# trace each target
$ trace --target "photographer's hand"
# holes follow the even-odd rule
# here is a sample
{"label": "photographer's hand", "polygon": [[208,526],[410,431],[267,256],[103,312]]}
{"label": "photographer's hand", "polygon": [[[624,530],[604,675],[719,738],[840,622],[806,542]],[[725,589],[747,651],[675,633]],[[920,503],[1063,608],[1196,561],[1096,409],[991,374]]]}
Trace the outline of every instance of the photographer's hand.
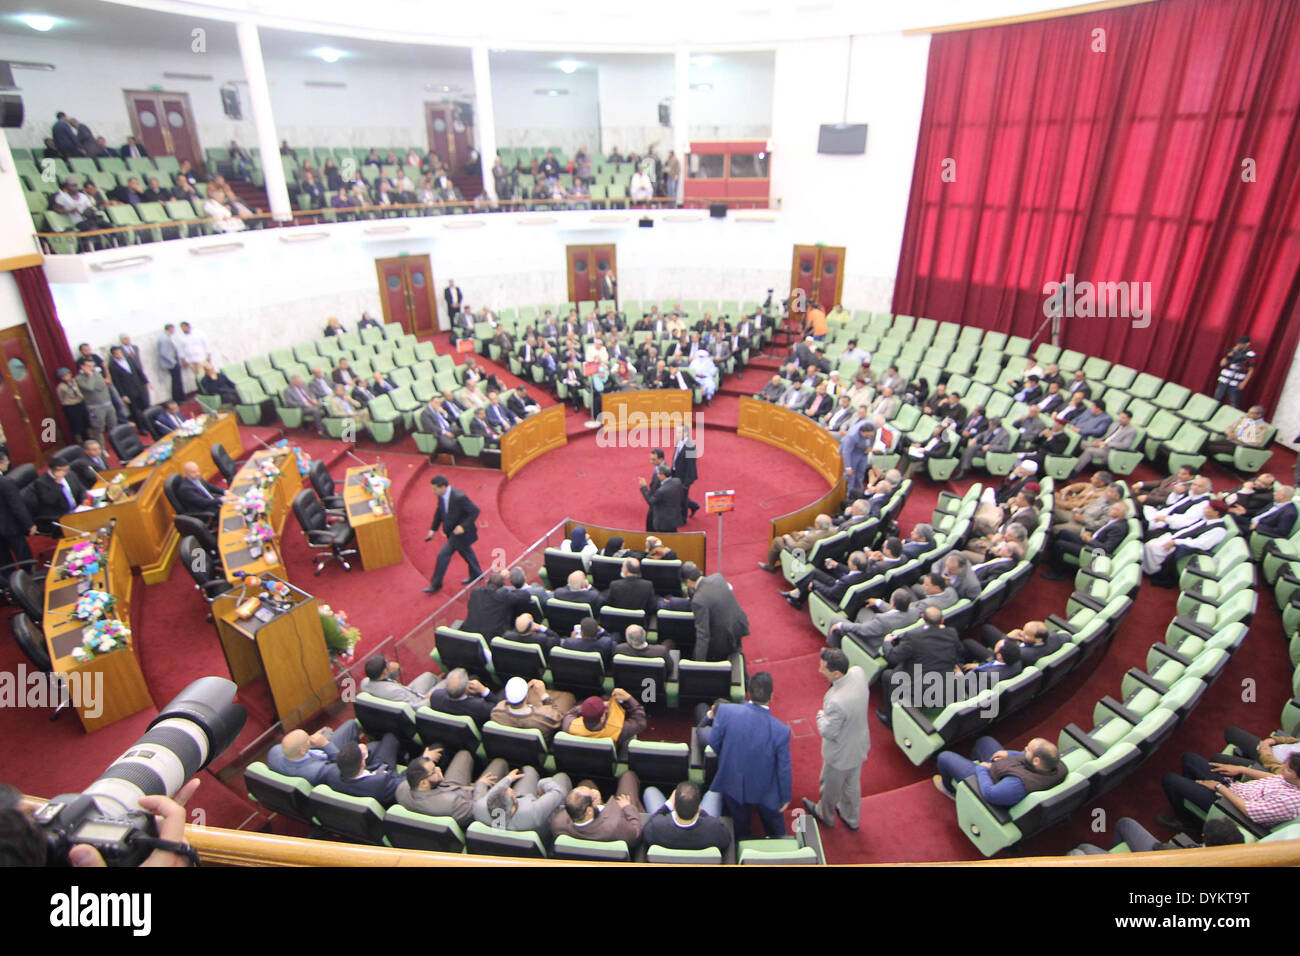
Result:
{"label": "photographer's hand", "polygon": [[[185,805],[200,785],[200,778],[194,778],[182,787],[174,799],[159,795],[142,796],[139,802],[141,809],[155,814],[158,832],[158,839],[175,843],[183,843],[186,823]],[[80,843],[69,850],[69,861],[73,867],[106,867],[106,863],[96,848]],[[147,867],[190,867],[190,861],[184,856],[164,850],[154,850],[140,866]]]}

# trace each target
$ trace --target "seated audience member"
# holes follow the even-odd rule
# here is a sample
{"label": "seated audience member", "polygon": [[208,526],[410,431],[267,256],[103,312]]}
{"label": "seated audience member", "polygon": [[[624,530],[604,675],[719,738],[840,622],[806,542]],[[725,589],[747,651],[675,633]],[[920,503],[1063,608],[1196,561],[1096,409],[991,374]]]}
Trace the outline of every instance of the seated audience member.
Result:
{"label": "seated audience member", "polygon": [[811,592],[816,592],[831,605],[838,605],[851,587],[871,579],[878,573],[865,552],[857,551],[849,555],[847,565],[829,558],[824,561],[824,569],[811,567],[806,574],[797,581],[794,588],[788,591],[780,590],[780,594],[795,608],[802,608]]}
{"label": "seated audience member", "polygon": [[516,425],[518,420],[506,404],[501,403],[501,396],[499,390],[493,390],[488,392],[488,404],[485,409],[485,418],[493,429],[503,434]]}
{"label": "seated audience member", "polygon": [[943,559],[942,568],[937,561],[931,566],[931,572],[942,574],[947,586],[953,587],[960,599],[973,600],[979,596],[982,590],[982,586],[970,566],[970,561],[959,553],[951,553]]}
{"label": "seated audience member", "polygon": [[589,585],[586,573],[576,570],[569,574],[566,586],[557,589],[552,596],[557,600],[576,603],[587,604],[595,615],[604,602],[599,591]]}
{"label": "seated audience member", "polygon": [[401,668],[397,661],[389,661],[381,654],[374,654],[365,663],[365,676],[361,682],[360,691],[382,699],[408,704],[415,708],[426,705],[430,694],[439,680],[432,672],[427,671],[419,675],[408,684],[401,684]]}
{"label": "seated audience member", "polygon": [[647,559],[666,561],[675,561],[680,559],[674,550],[669,548],[657,537],[650,535],[645,538],[646,551],[643,557]]}
{"label": "seated audience member", "polygon": [[640,561],[634,557],[628,557],[623,560],[619,578],[612,581],[605,595],[604,605],[609,607],[644,611],[647,622],[653,617],[657,608],[657,601],[653,583],[641,576]]}
{"label": "seated audience member", "polygon": [[1244,482],[1238,488],[1224,493],[1221,499],[1228,508],[1228,512],[1243,534],[1248,531],[1251,520],[1274,503],[1276,480],[1271,473],[1263,472]]}
{"label": "seated audience member", "polygon": [[1113,419],[1105,410],[1100,401],[1092,401],[1087,407],[1086,411],[1069,422],[1069,427],[1078,432],[1083,439],[1098,439],[1105,435],[1113,423]]}
{"label": "seated audience member", "polygon": [[933,778],[934,785],[947,796],[953,797],[959,781],[975,776],[980,796],[991,805],[1001,807],[1015,806],[1030,793],[1053,788],[1065,779],[1068,769],[1061,763],[1056,745],[1042,738],[1031,739],[1023,752],[1009,753],[995,739],[985,736],[975,741],[973,761],[951,751],[942,751],[937,757],[938,773]]}
{"label": "seated audience member", "polygon": [[507,681],[504,690],[504,698],[495,705],[491,712],[491,720],[501,725],[518,728],[539,730],[548,742],[561,727],[566,713],[576,702],[573,694],[566,691],[548,690],[540,679],[525,681],[522,677],[514,676]]}
{"label": "seated audience member", "polygon": [[963,450],[957,473],[952,477],[953,481],[961,480],[973,465],[973,461],[976,456],[986,456],[991,453],[1011,451],[1011,435],[1003,426],[1000,418],[989,418],[985,428],[972,436],[970,443]]}
{"label": "seated audience member", "polygon": [[878,649],[886,635],[915,624],[921,613],[911,607],[916,599],[910,590],[899,588],[892,593],[887,611],[864,613],[865,619],[860,622],[838,621],[831,625],[827,633],[827,644],[838,649],[846,635],[852,635],[870,648]]}
{"label": "seated audience member", "polygon": [[1192,480],[1190,487],[1185,495],[1159,509],[1148,506],[1144,507],[1142,515],[1146,529],[1145,536],[1150,539],[1166,532],[1180,530],[1202,519],[1213,492],[1213,483],[1206,475],[1199,475]]}
{"label": "seated audience member", "polygon": [[568,538],[560,543],[560,550],[567,553],[577,554],[581,556],[583,564],[585,570],[590,570],[590,559],[599,552],[599,547],[588,538],[585,527],[577,526],[571,532]]}
{"label": "seated audience member", "polygon": [[[357,742],[358,726],[356,720],[347,720],[335,730],[327,727],[310,736],[305,730],[297,729],[287,732],[279,744],[272,746],[267,753],[266,762],[271,770],[282,775],[303,778],[313,785],[319,783],[328,768],[336,760],[340,747]],[[375,761],[377,766],[379,753],[376,747]]]}
{"label": "seated audience member", "polygon": [[[512,589],[515,593],[512,598],[520,608],[528,608],[533,605],[523,595],[543,602],[552,596],[552,592],[548,591],[541,583],[537,582],[528,583],[526,574],[522,568],[516,567],[511,569],[508,575],[508,589]],[[622,540],[615,536],[610,540]]]}
{"label": "seated audience member", "polygon": [[465,618],[459,629],[481,635],[489,642],[493,637],[502,636],[509,629],[517,608],[514,593],[505,589],[505,577],[499,572],[488,572],[482,584],[470,591]]}
{"label": "seated audience member", "polygon": [[[1131,817],[1122,817],[1116,823],[1114,830],[1115,834],[1112,849],[1123,846],[1131,853],[1173,850],[1189,848],[1186,843],[1160,840]],[[1201,843],[1191,845],[1210,847],[1215,846],[1238,845],[1244,843],[1244,836],[1233,821],[1222,818],[1215,818],[1204,822]],[[1104,854],[1109,852],[1091,843],[1082,843],[1066,855],[1085,855]]]}
{"label": "seated audience member", "polygon": [[411,761],[396,788],[395,801],[405,809],[426,815],[452,817],[462,829],[473,822],[475,805],[508,771],[508,763],[502,758],[492,759],[477,780],[473,779],[473,754],[465,749],[455,754],[444,773],[439,765],[443,748],[429,749],[420,757]]}
{"label": "seated audience member", "polygon": [[994,682],[1004,679],[1010,679],[1020,674],[1025,666],[1021,658],[1021,646],[1016,641],[1001,641],[986,655],[981,655],[975,660],[962,664],[962,668],[968,677],[968,683],[963,695],[968,698],[983,689],[981,685],[974,683],[971,675],[988,675]]}
{"label": "seated audience member", "polygon": [[731,833],[721,818],[723,810],[723,800],[719,793],[702,794],[699,785],[690,781],[682,781],[666,800],[659,788],[647,787],[644,796],[644,806],[650,815],[643,828],[642,841],[646,846],[660,846],[671,849],[686,850],[698,850],[714,847],[725,854],[731,844]]}
{"label": "seated audience member", "polygon": [[941,422],[935,426],[929,439],[925,442],[910,443],[906,449],[908,462],[903,472],[904,478],[909,478],[915,470],[929,460],[947,458],[951,456],[955,442],[955,436],[947,425]]}
{"label": "seated audience member", "polygon": [[1088,480],[1074,482],[1057,489],[1054,494],[1053,528],[1064,525],[1072,521],[1079,523],[1079,517],[1076,512],[1104,496],[1105,491],[1114,482],[1109,472],[1100,471],[1093,474]]}
{"label": "seated audience member", "polygon": [[760,562],[759,567],[771,573],[776,573],[779,569],[779,560],[782,550],[790,550],[806,556],[811,552],[814,544],[821,539],[828,537],[836,532],[831,516],[827,514],[818,514],[815,519],[813,527],[797,534],[787,534],[773,540],[769,547],[766,562]]}
{"label": "seated audience member", "polygon": [[619,749],[645,729],[647,722],[646,714],[640,702],[626,691],[616,687],[607,700],[592,696],[570,708],[563,718],[562,729],[566,732],[581,737],[613,739]]}
{"label": "seated audience member", "polygon": [[470,435],[474,437],[481,437],[488,448],[499,448],[502,433],[487,420],[485,407],[476,407],[470,423]]}
{"label": "seated audience member", "polygon": [[1187,493],[1195,476],[1194,470],[1188,465],[1182,465],[1177,472],[1159,481],[1142,481],[1134,482],[1131,487],[1136,501],[1141,506],[1149,505],[1158,509],[1168,503],[1172,503]]}
{"label": "seated audience member", "polygon": [[618,779],[613,799],[605,803],[599,791],[589,780],[581,783],[570,791],[565,798],[562,810],[556,812],[551,821],[551,830],[554,836],[566,835],[573,838],[600,841],[624,841],[630,850],[638,844],[642,833],[641,814],[644,810],[640,797],[640,781],[633,771],[625,771]]}
{"label": "seated audience member", "polygon": [[1030,620],[1021,627],[1005,633],[992,624],[982,625],[979,641],[968,639],[962,641],[969,659],[977,661],[987,660],[1000,644],[1007,641],[1020,644],[1020,659],[1023,666],[1032,666],[1039,660],[1060,650],[1065,640],[1061,632],[1050,630],[1044,621]]}
{"label": "seated audience member", "polygon": [[1295,490],[1292,486],[1275,483],[1272,506],[1261,512],[1249,521],[1249,530],[1267,537],[1284,538],[1289,537],[1295,526],[1297,515],[1297,508],[1293,501]]}
{"label": "seated audience member", "polygon": [[475,800],[473,811],[474,819],[488,826],[513,831],[535,831],[545,840],[551,837],[550,823],[573,786],[567,774],[559,773],[542,779],[534,767],[512,770],[491,786],[487,793]]}
{"label": "seated audience member", "polygon": [[1227,537],[1228,531],[1224,520],[1227,514],[1227,506],[1220,500],[1210,500],[1203,519],[1176,532],[1164,534],[1143,544],[1142,569],[1151,576],[1152,583],[1159,586],[1172,588],[1177,586],[1177,562],[1184,557],[1194,554],[1209,552]]}
{"label": "seated audience member", "polygon": [[624,634],[624,641],[616,645],[614,651],[615,656],[622,655],[644,658],[661,658],[669,661],[669,676],[673,675],[675,669],[671,657],[672,641],[662,641],[656,644],[649,643],[645,629],[640,625],[633,624],[628,626]]}
{"label": "seated audience member", "polygon": [[1121,410],[1116,421],[1107,426],[1100,436],[1087,443],[1075,466],[1073,474],[1080,474],[1095,463],[1107,462],[1110,450],[1128,450],[1135,444],[1139,437],[1130,412]]}
{"label": "seated audience member", "polygon": [[229,496],[225,489],[203,479],[197,463],[190,461],[183,464],[181,470],[181,479],[176,486],[176,497],[185,514],[207,517],[213,517],[220,513],[222,504]]}
{"label": "seated audience member", "polygon": [[518,642],[535,644],[541,647],[544,655],[549,655],[550,650],[559,644],[561,637],[545,626],[535,623],[534,619],[530,613],[523,613],[516,618],[513,630],[508,631],[502,635],[504,639]]}
{"label": "seated audience member", "polygon": [[223,404],[231,405],[239,403],[237,388],[231,379],[222,372],[218,371],[210,362],[204,362],[203,367],[203,375],[199,378],[198,389],[204,394],[218,397]]}
{"label": "seated audience member", "polygon": [[1202,829],[1202,819],[1188,807],[1189,803],[1203,812],[1208,811],[1218,799],[1224,799],[1255,824],[1268,828],[1300,818],[1300,752],[1292,752],[1276,772],[1217,760],[1211,761],[1193,753],[1183,753],[1181,773],[1166,773],[1161,783],[1176,816],[1161,815],[1156,819],[1162,826],[1196,832]]}
{"label": "seated audience member", "polygon": [[340,383],[333,386],[332,393],[326,401],[326,411],[330,417],[348,419],[360,424],[367,424],[370,420],[370,413],[359,401],[348,394],[347,385]]}
{"label": "seated audience member", "polygon": [[[338,792],[352,796],[373,798],[386,808],[396,802],[398,788],[402,781],[402,775],[396,770],[399,741],[395,735],[387,732],[378,746],[373,759],[368,759],[369,749],[367,745],[353,741],[339,747],[334,763],[325,769],[320,782]],[[376,769],[366,769],[372,765]]]}
{"label": "seated audience member", "polygon": [[[1077,538],[1084,531],[1095,531],[1108,520],[1110,507],[1117,503],[1125,503],[1124,486],[1119,482],[1112,482],[1103,489],[1100,495],[1095,496],[1071,512],[1069,520],[1057,524],[1051,529],[1058,540]],[[1058,512],[1054,509],[1054,518]]]}
{"label": "seated audience member", "polygon": [[471,679],[465,668],[456,668],[449,672],[445,680],[430,693],[428,707],[440,712],[471,717],[480,727],[490,719],[493,707],[501,699],[476,679]]}
{"label": "seated audience member", "polygon": [[327,319],[327,323],[324,329],[324,336],[331,337],[345,334],[347,330],[341,323],[337,317],[332,316]]}
{"label": "seated audience member", "polygon": [[607,633],[593,617],[585,617],[574,629],[573,635],[560,641],[560,646],[565,649],[599,654],[607,669],[611,666],[615,643],[613,636]]}
{"label": "seated audience member", "polygon": [[1231,424],[1226,431],[1224,439],[1209,441],[1204,448],[1208,455],[1232,454],[1236,447],[1262,448],[1269,434],[1269,424],[1265,419],[1265,412],[1262,406],[1257,405],[1250,408],[1247,414]]}
{"label": "seated audience member", "polygon": [[1070,576],[1069,564],[1064,560],[1066,555],[1078,556],[1085,548],[1090,551],[1100,551],[1111,555],[1128,534],[1127,518],[1128,505],[1118,501],[1110,507],[1108,520],[1094,532],[1084,531],[1079,535],[1078,541],[1059,539],[1053,542],[1048,552],[1051,570],[1043,573],[1046,580],[1063,580]]}
{"label": "seated audience member", "polygon": [[318,434],[324,435],[322,420],[324,410],[320,400],[302,380],[301,376],[295,374],[290,379],[289,385],[281,392],[281,402],[284,407],[301,409],[305,420],[312,423],[316,429]]}
{"label": "seated audience member", "polygon": [[521,384],[510,393],[506,404],[512,414],[520,421],[529,416],[536,414],[540,411],[540,407],[531,400],[525,385]]}
{"label": "seated audience member", "polygon": [[459,448],[456,437],[460,430],[458,422],[446,412],[443,401],[438,395],[431,397],[425,408],[421,410],[419,421],[419,431],[435,436],[437,443],[437,453],[446,454],[454,454]]}
{"label": "seated audience member", "polygon": [[[880,678],[882,691],[886,696],[884,705],[876,714],[887,727],[892,725],[892,701],[911,703],[928,677],[956,677],[964,660],[965,650],[955,630],[943,625],[943,610],[932,605],[923,610],[923,626],[904,635],[892,633],[884,638],[881,648],[887,666]],[[953,682],[939,686],[956,688]],[[945,694],[945,704],[950,702]]]}
{"label": "seated audience member", "polygon": [[755,397],[761,400],[774,403],[779,402],[781,397],[785,390],[786,386],[780,375],[773,375],[769,382]]}

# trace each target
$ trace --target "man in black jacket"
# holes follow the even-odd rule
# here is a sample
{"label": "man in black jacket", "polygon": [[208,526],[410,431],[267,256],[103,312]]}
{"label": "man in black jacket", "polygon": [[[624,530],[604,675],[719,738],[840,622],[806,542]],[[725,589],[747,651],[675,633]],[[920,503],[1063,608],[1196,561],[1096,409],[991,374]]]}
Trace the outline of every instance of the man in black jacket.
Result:
{"label": "man in black jacket", "polygon": [[681,850],[697,850],[715,847],[725,855],[731,844],[731,834],[720,816],[720,809],[715,808],[714,813],[706,812],[702,807],[703,796],[698,785],[688,780],[678,784],[666,802],[658,788],[647,788],[643,801],[650,816],[643,827],[642,841],[645,846],[658,846]]}
{"label": "man in black jacket", "polygon": [[198,466],[195,462],[185,462],[182,467],[181,479],[176,486],[176,497],[182,508],[182,513],[206,518],[219,514],[226,491],[219,486],[203,479]]}
{"label": "man in black jacket", "polygon": [[[16,483],[8,477],[0,476],[0,564],[7,566],[30,559],[32,555],[26,536],[36,533],[35,523],[23,500],[21,492]],[[0,454],[0,465],[7,470],[9,462],[7,455]]]}
{"label": "man in black jacket", "polygon": [[694,618],[696,637],[693,649],[688,653],[686,648],[682,648],[682,659],[704,661],[727,660],[731,654],[742,650],[743,637],[749,634],[749,622],[730,585],[719,572],[703,577],[694,563],[686,561],[679,572],[690,601]]}
{"label": "man in black jacket", "polygon": [[1044,578],[1048,580],[1063,580],[1070,576],[1070,567],[1064,559],[1066,554],[1077,556],[1084,550],[1093,551],[1099,550],[1111,555],[1128,534],[1127,518],[1129,506],[1123,502],[1116,502],[1109,509],[1107,522],[1094,532],[1082,531],[1077,542],[1059,535],[1049,551],[1050,571],[1044,572]]}
{"label": "man in black jacket", "polygon": [[515,620],[513,630],[508,631],[503,635],[504,639],[517,642],[535,644],[541,648],[544,655],[548,655],[551,649],[559,644],[562,637],[543,625],[536,624],[531,613],[522,613]]}
{"label": "man in black jacket", "polygon": [[[881,686],[885,694],[884,707],[876,713],[886,726],[891,726],[893,701],[898,701],[910,704],[925,680],[955,678],[965,657],[965,650],[955,630],[943,625],[943,612],[937,607],[926,607],[923,615],[924,627],[904,637],[887,636],[882,647],[888,668],[881,674]],[[955,679],[943,686],[957,687]]]}
{"label": "man in black jacket", "polygon": [[684,521],[687,498],[682,480],[674,476],[666,462],[658,466],[657,471],[661,485],[652,493],[644,477],[638,479],[641,491],[649,506],[651,528],[648,530],[675,533]]}
{"label": "man in black jacket", "polygon": [[[46,473],[40,476],[32,485],[36,505],[33,523],[37,525],[51,524],[75,509],[85,497],[85,491],[76,476],[70,473],[70,466],[66,464],[52,464]],[[54,536],[59,537],[58,529],[53,529]]]}
{"label": "man in black jacket", "polygon": [[637,558],[627,558],[623,562],[619,578],[611,582],[605,598],[605,605],[611,607],[645,611],[647,622],[655,614],[657,603],[653,583],[641,577],[640,562]]}
{"label": "man in black jacket", "polygon": [[700,455],[698,448],[692,438],[689,425],[683,423],[678,426],[672,468],[672,475],[680,480],[683,487],[682,524],[686,523],[688,516],[693,516],[701,505],[689,498],[691,485],[698,479],[697,461]]}
{"label": "man in black jacket", "polygon": [[575,570],[569,574],[565,587],[554,590],[553,599],[568,602],[586,604],[590,607],[593,613],[598,613],[603,603],[603,597],[599,591],[591,587],[585,573],[580,570]]}
{"label": "man in black jacket", "polygon": [[867,580],[873,576],[866,553],[862,551],[856,551],[849,555],[847,565],[830,558],[825,561],[825,569],[813,568],[797,582],[793,590],[780,592],[794,608],[802,608],[811,590],[815,591],[833,606],[838,606],[850,587]]}
{"label": "man in black jacket", "polygon": [[494,637],[503,635],[511,626],[513,603],[503,589],[505,578],[498,572],[491,572],[484,583],[470,592],[465,620],[461,626],[461,630],[481,634],[488,642]]}
{"label": "man in black jacket", "polygon": [[148,388],[143,376],[136,371],[121,345],[115,345],[110,350],[108,368],[112,383],[127,406],[127,410],[137,429],[142,432],[148,432],[148,424],[144,417],[144,412],[149,404]]}
{"label": "man in black jacket", "polygon": [[480,727],[491,719],[491,708],[500,700],[500,696],[490,692],[488,688],[478,681],[470,678],[468,672],[462,668],[456,668],[449,673],[442,684],[434,688],[430,695],[429,704],[431,709],[444,713],[461,716],[469,716]]}
{"label": "man in black jacket", "polygon": [[478,507],[464,492],[451,488],[445,476],[437,475],[430,481],[437,500],[433,522],[425,540],[430,541],[441,527],[448,539],[439,551],[435,568],[430,584],[423,592],[431,594],[441,590],[444,576],[453,553],[459,553],[467,564],[469,575],[461,584],[467,584],[481,576],[482,572],[479,562],[471,546],[477,539],[476,520],[480,512]]}

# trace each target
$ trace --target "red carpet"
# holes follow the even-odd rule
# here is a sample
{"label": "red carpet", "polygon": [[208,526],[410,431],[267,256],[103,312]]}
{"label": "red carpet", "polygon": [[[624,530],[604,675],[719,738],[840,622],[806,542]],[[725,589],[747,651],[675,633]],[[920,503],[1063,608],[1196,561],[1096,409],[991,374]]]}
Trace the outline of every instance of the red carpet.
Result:
{"label": "red carpet", "polygon": [[[409,674],[426,668],[431,635],[420,623],[446,603],[465,571],[454,557],[443,594],[423,595],[440,541],[423,542],[433,514],[428,478],[442,471],[482,508],[477,552],[483,565],[512,560],[555,524],[569,517],[610,526],[643,527],[645,507],[635,479],[648,473],[648,448],[603,448],[570,410],[567,445],[530,464],[509,483],[496,471],[464,466],[430,466],[409,437],[384,449],[362,441],[353,451],[364,460],[387,460],[401,526],[404,562],[372,572],[331,566],[314,578],[311,554],[291,516],[281,543],[290,579],[351,616],[363,633],[355,667],[379,644],[421,630],[398,657]],[[769,670],[775,678],[774,712],[793,727],[794,807],[801,796],[816,796],[820,744],[812,722],[826,686],[817,673],[817,654],[824,642],[803,612],[795,611],[776,593],[783,579],[760,571],[770,518],[796,509],[824,493],[824,481],[796,456],[735,435],[739,394],[758,390],[770,372],[754,368],[739,381],[730,378],[704,414],[698,491],[728,487],[737,491],[737,512],[723,517],[723,570],[751,620],[746,649],[750,670]],[[1271,594],[1261,593],[1260,611],[1242,649],[1174,738],[1112,794],[1097,803],[1114,819],[1127,813],[1154,827],[1154,815],[1165,810],[1158,777],[1176,766],[1183,749],[1213,754],[1222,745],[1222,729],[1234,722],[1263,733],[1273,728],[1291,685],[1281,625]],[[853,835],[841,825],[824,835],[831,863],[976,859],[977,851],[957,829],[952,803],[931,787],[932,764],[913,768],[887,730],[872,718],[872,750],[863,775],[863,828]],[[151,716],[148,711],[87,737],[71,713],[50,724],[43,710],[0,709],[0,732],[26,745],[7,749],[0,777],[40,796],[80,789],[140,735]],[[1025,712],[996,726],[995,735],[1012,748],[1039,734],[1052,738],[1070,721],[1089,728],[1094,701],[1117,693],[1125,670],[1143,665],[1147,649],[1170,622],[1176,593],[1144,584],[1133,609],[1110,648]],[[162,704],[198,675],[227,673],[213,627],[204,621],[205,607],[179,566],[167,583],[146,587],[137,579],[132,613],[145,675],[156,702]],[[263,826],[266,820],[246,798],[237,773],[229,773],[229,787],[209,773],[193,803],[213,826]],[[1006,629],[1063,610],[1071,589],[1068,582],[1044,582],[1040,576],[994,619]],[[1090,814],[1082,813],[1017,850],[1018,855],[1061,853],[1081,840],[1109,841],[1089,832]],[[249,727],[216,767],[228,768],[272,723],[266,688],[252,685],[239,695],[250,711]],[[353,461],[336,442],[295,434],[292,440],[327,463],[337,479]],[[940,485],[919,482],[901,518],[904,529],[930,516]],[[685,740],[690,730],[686,713],[653,714],[647,738]],[[716,571],[717,519],[700,514],[686,527],[709,532],[709,571]],[[246,448],[279,437],[276,428],[243,429]],[[1280,448],[1270,464],[1278,475],[1290,475],[1295,456]],[[0,668],[13,670],[21,658],[13,642],[2,643]],[[1255,681],[1257,702],[1243,703],[1242,681]],[[1211,467],[1217,488],[1237,481]],[[478,360],[512,383],[518,380],[491,361]],[[543,405],[554,401],[533,386]],[[1129,480],[1151,476],[1144,467]],[[301,832],[277,822],[278,831]]]}

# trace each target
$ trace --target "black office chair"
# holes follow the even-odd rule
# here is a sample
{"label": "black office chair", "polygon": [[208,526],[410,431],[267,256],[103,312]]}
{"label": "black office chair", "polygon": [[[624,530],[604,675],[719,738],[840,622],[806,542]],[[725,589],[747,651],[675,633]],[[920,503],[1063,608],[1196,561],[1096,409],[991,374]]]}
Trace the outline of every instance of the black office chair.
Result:
{"label": "black office chair", "polygon": [[182,538],[188,536],[195,538],[197,544],[214,557],[219,554],[218,538],[202,519],[189,515],[179,514],[174,516],[173,522],[175,530]]}
{"label": "black office chair", "polygon": [[326,510],[312,489],[304,489],[295,496],[292,503],[293,513],[311,548],[319,550],[329,549],[330,554],[318,557],[314,572],[318,576],[329,561],[337,559],[346,571],[352,570],[346,557],[358,554],[358,550],[346,548],[355,541],[355,532],[351,525],[344,523],[329,524]]}
{"label": "black office chair", "polygon": [[9,575],[9,593],[26,615],[35,625],[40,626],[43,620],[44,598],[43,580],[38,583],[26,569],[18,568]]}
{"label": "black office chair", "polygon": [[178,474],[172,474],[164,481],[164,492],[176,515],[187,514],[185,507],[179,499],[178,492],[179,487],[182,480],[182,476]]}
{"label": "black office chair", "polygon": [[[47,674],[52,673],[52,663],[42,634],[38,628],[34,626],[26,614],[21,612],[10,618],[11,632],[18,647],[31,663],[41,672]],[[68,705],[67,694],[60,692],[59,702],[49,719],[54,721]]]}
{"label": "black office chair", "polygon": [[144,446],[133,424],[126,423],[117,425],[108,432],[108,440],[119,460],[124,463],[143,452]]}
{"label": "black office chair", "polygon": [[39,472],[35,465],[30,463],[25,463],[14,467],[5,475],[11,480],[22,490],[30,486],[39,476]]}
{"label": "black office chair", "polygon": [[72,445],[61,449],[51,455],[47,461],[48,466],[67,464],[81,483],[87,488],[93,487],[98,479],[98,474],[90,463],[87,455],[82,447],[78,445]]}
{"label": "black office chair", "polygon": [[344,500],[342,496],[335,493],[336,484],[322,461],[314,460],[310,468],[308,477],[317,496],[327,511],[344,514]]}
{"label": "black office chair", "polygon": [[141,416],[147,425],[150,434],[154,440],[160,439],[169,433],[172,429],[159,421],[157,417],[164,412],[163,406],[153,405],[145,409]]}
{"label": "black office chair", "polygon": [[180,541],[177,559],[183,563],[195,583],[195,587],[202,595],[209,606],[208,621],[213,619],[210,607],[217,597],[231,590],[232,586],[225,578],[219,566],[214,565],[212,557],[196,537],[186,536]]}
{"label": "black office chair", "polygon": [[214,443],[210,449],[211,458],[227,483],[231,482],[243,463],[234,461],[221,443]]}

